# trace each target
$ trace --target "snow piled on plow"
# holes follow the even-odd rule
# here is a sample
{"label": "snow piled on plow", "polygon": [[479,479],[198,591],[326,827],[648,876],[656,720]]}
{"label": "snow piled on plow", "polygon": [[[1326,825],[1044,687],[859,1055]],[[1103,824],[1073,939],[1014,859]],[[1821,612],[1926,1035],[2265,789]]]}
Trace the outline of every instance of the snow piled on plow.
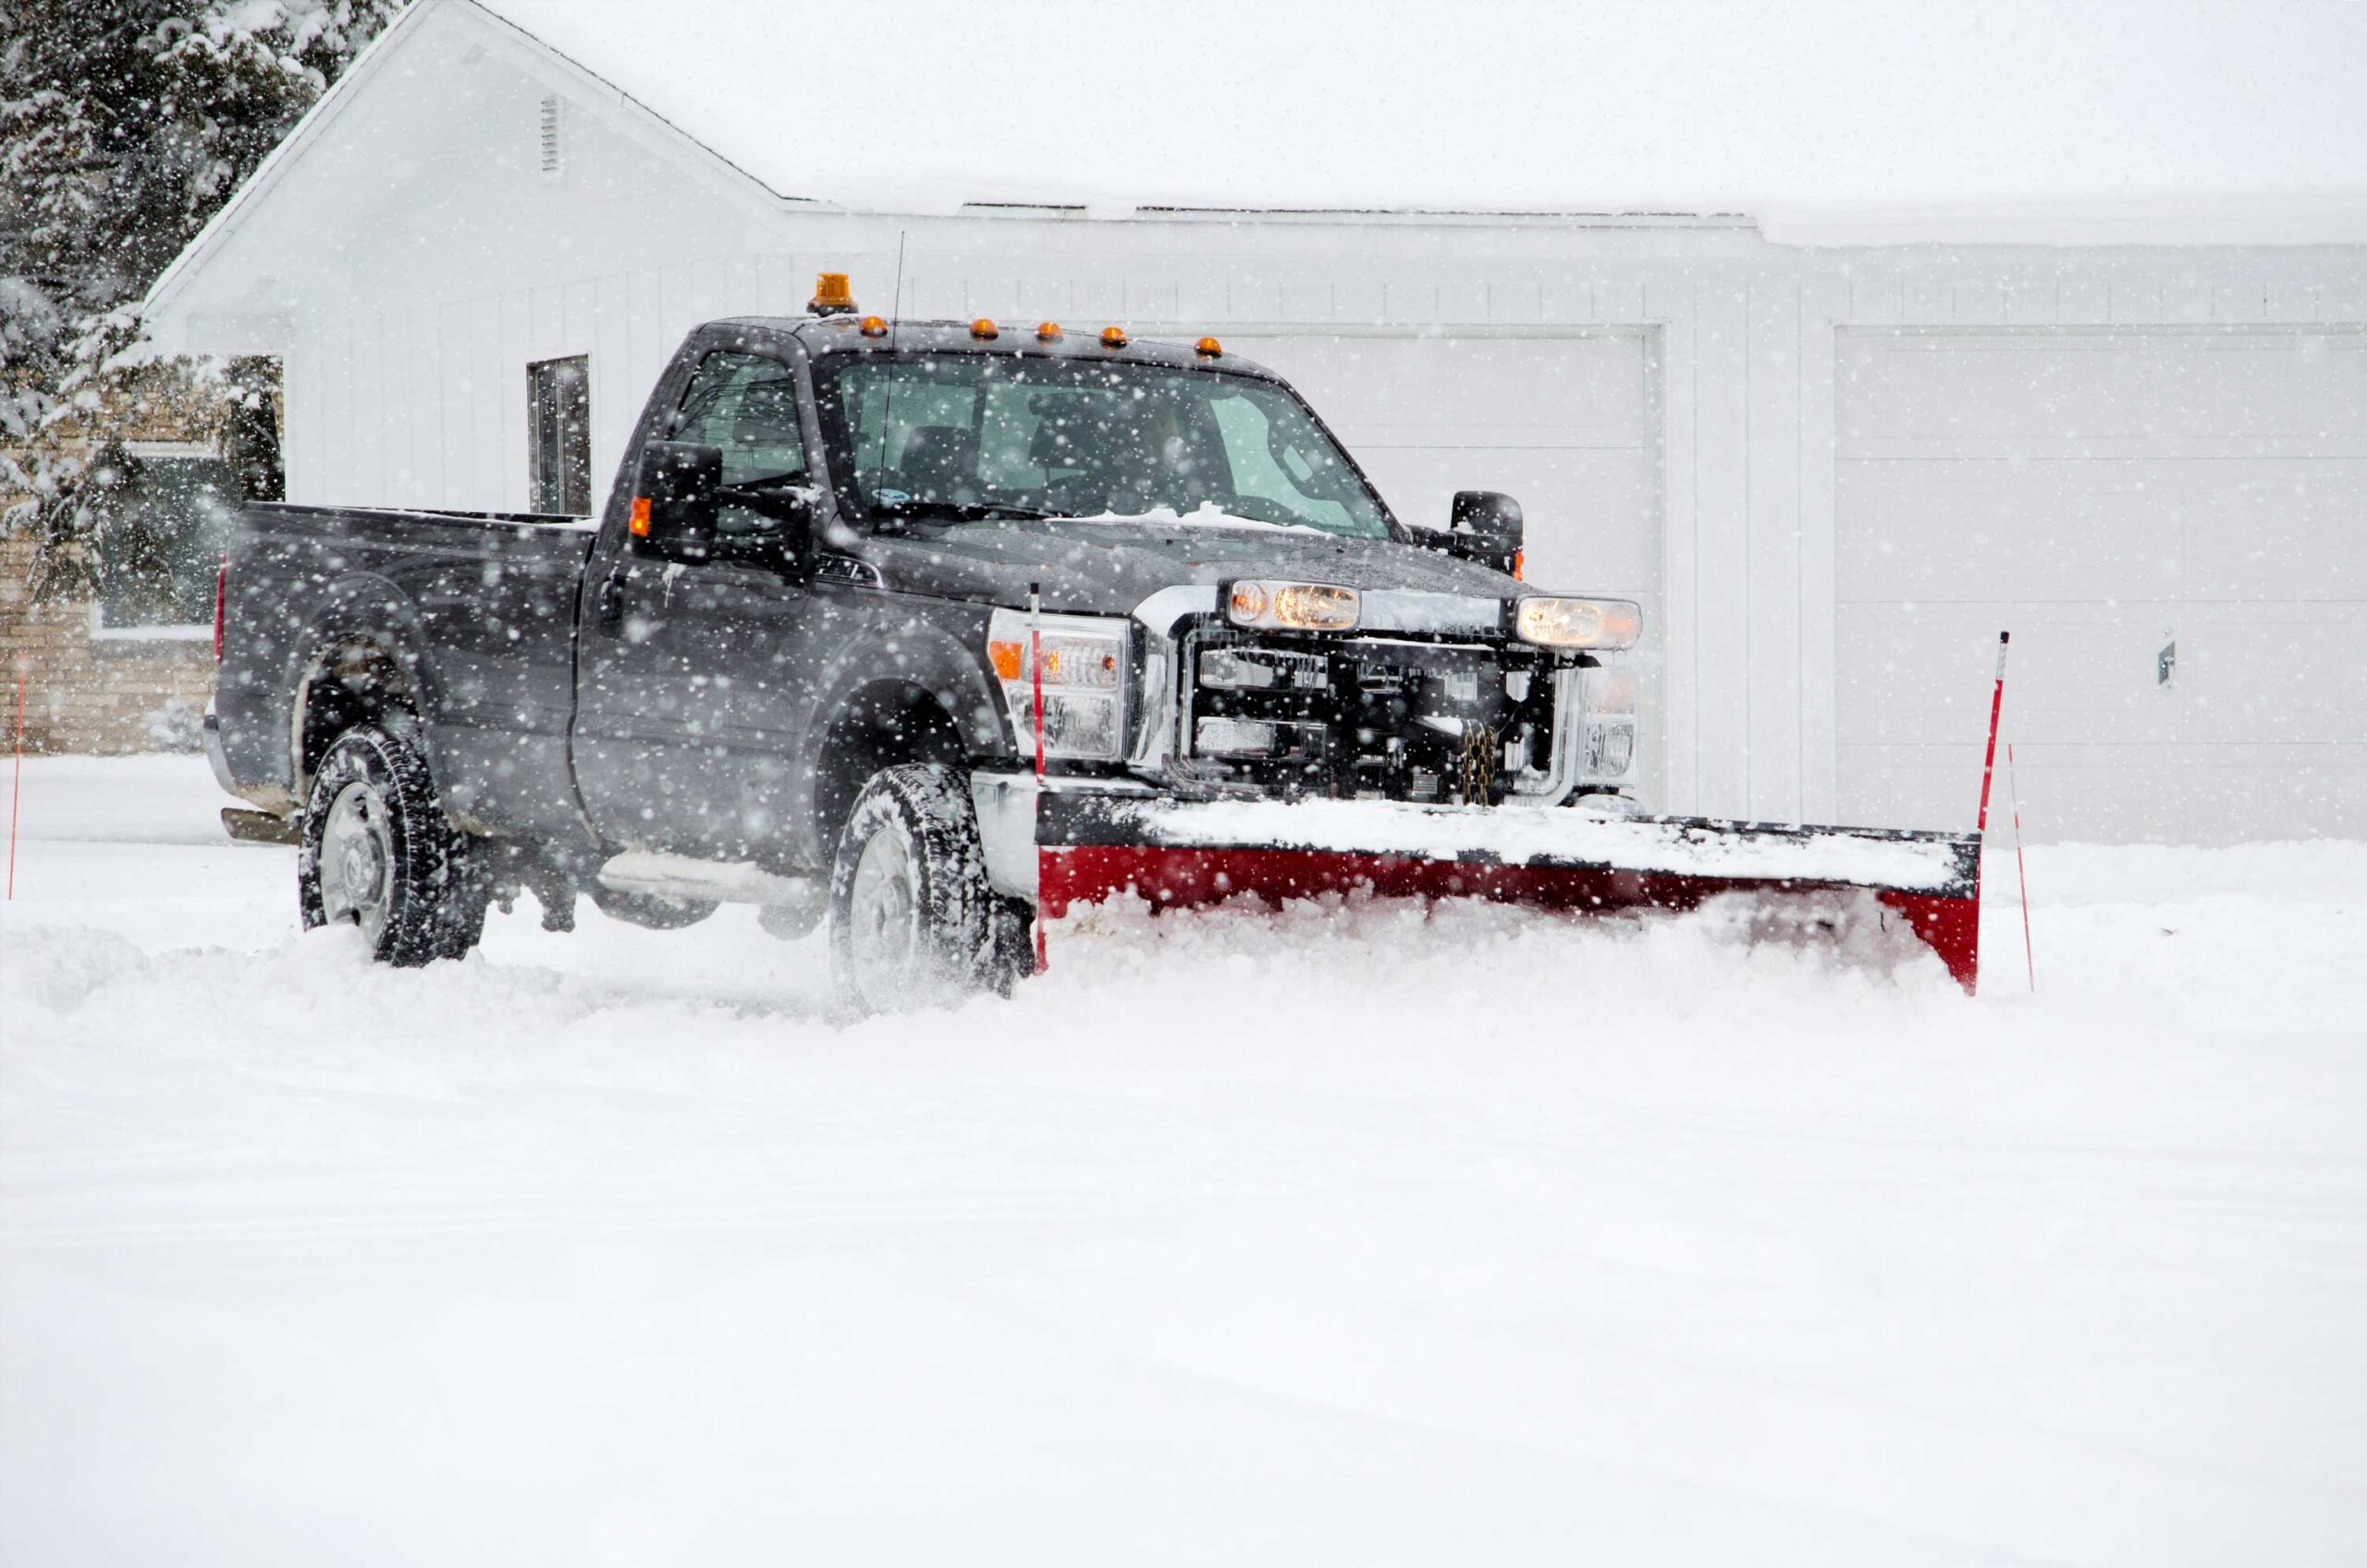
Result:
{"label": "snow piled on plow", "polygon": [[481,955],[407,974],[369,966],[346,935],[293,933],[290,851],[223,842],[202,764],[28,762],[17,899],[0,925],[0,1525],[10,1562],[939,1562],[2345,1563],[2367,1556],[2367,845],[2031,851],[2041,993],[2025,991],[2010,861],[1992,864],[1985,994],[1967,998],[1927,953],[1867,969],[1825,946],[1751,939],[1752,911],[1588,922],[1478,904],[1300,903],[1280,911],[1080,913],[1054,937],[1054,972],[1009,1002],[840,1029],[828,1019],[817,945],[772,943],[743,910],[662,935],[583,916],[574,938],[497,915]]}
{"label": "snow piled on plow", "polygon": [[1956,876],[1952,844],[1937,839],[1910,839],[1830,829],[1801,836],[1731,831],[1740,825],[1642,820],[1550,809],[1508,809],[1488,812],[1379,801],[1149,802],[1137,809],[1159,843],[1192,847],[1261,846],[1442,860],[1483,858],[1506,864],[1572,864],[1693,876],[1829,881],[1914,890],[1940,890]]}

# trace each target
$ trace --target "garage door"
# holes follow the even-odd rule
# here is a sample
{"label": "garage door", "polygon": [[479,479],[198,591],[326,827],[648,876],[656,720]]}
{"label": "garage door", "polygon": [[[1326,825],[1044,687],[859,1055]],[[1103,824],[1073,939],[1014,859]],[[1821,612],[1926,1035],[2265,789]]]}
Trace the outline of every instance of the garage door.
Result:
{"label": "garage door", "polygon": [[[1661,611],[1658,487],[1651,439],[1648,341],[1640,333],[1545,338],[1461,338],[1293,336],[1242,338],[1242,351],[1293,380],[1364,466],[1401,520],[1417,527],[1443,527],[1457,489],[1496,489],[1519,498],[1527,519],[1527,579],[1542,586],[1613,594],[1642,603],[1647,631],[1645,703],[1652,714],[1665,711],[1658,697]],[[1657,801],[1663,749],[1647,744],[1644,791]]]}
{"label": "garage door", "polygon": [[2354,330],[2162,330],[1950,333],[1844,331],[1837,350],[1837,677],[1840,804],[1846,819],[1894,825],[1953,823],[1970,815],[1996,631],[2014,631],[2005,730],[2017,744],[2025,816],[2032,836],[2058,840],[2193,842],[2367,833],[2367,336]]}

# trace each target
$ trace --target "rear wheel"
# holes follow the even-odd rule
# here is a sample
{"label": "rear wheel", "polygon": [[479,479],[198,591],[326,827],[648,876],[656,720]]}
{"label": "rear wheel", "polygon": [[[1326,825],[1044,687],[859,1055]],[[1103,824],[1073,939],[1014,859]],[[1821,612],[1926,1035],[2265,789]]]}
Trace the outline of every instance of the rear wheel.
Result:
{"label": "rear wheel", "polygon": [[999,900],[987,881],[983,851],[967,783],[959,770],[939,765],[912,763],[875,774],[858,796],[840,841],[831,878],[829,949],[833,979],[840,998],[859,1012],[878,1013],[943,1003],[980,990],[1006,988],[999,980]]}
{"label": "rear wheel", "polygon": [[374,959],[403,968],[461,956],[480,940],[490,894],[475,843],[451,827],[441,809],[423,757],[411,742],[374,724],[348,729],[329,747],[315,776],[303,818],[299,866],[300,913],[305,928],[349,923],[361,928]]}

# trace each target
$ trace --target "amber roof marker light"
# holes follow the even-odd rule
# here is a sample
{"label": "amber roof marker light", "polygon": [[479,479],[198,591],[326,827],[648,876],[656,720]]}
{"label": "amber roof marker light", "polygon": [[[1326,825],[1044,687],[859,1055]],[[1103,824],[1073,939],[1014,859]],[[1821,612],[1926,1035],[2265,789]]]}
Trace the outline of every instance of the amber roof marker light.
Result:
{"label": "amber roof marker light", "polygon": [[865,337],[878,337],[887,336],[889,328],[888,324],[883,318],[874,315],[862,317],[859,328]]}
{"label": "amber roof marker light", "polygon": [[1061,325],[1055,322],[1047,321],[1039,324],[1036,330],[1036,337],[1040,341],[1049,343],[1061,341],[1065,337]]}
{"label": "amber roof marker light", "polygon": [[969,328],[971,337],[975,339],[988,341],[998,338],[1000,335],[997,324],[989,318],[981,317],[971,322]]}
{"label": "amber roof marker light", "polygon": [[849,314],[855,312],[857,307],[851,289],[850,274],[835,272],[821,272],[817,276],[815,294],[809,304],[809,312],[818,317]]}
{"label": "amber roof marker light", "polygon": [[1204,336],[1198,339],[1196,345],[1196,353],[1202,358],[1213,359],[1220,357],[1223,351],[1221,345],[1218,339],[1211,336]]}
{"label": "amber roof marker light", "polygon": [[1122,328],[1115,325],[1104,327],[1100,335],[1099,340],[1102,347],[1114,349],[1124,349],[1129,343],[1128,336]]}

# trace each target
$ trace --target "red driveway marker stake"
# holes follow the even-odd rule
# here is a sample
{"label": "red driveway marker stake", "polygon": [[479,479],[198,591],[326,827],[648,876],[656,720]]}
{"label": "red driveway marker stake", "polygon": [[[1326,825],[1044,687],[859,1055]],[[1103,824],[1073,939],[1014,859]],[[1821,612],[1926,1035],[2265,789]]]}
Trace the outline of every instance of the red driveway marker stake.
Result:
{"label": "red driveway marker stake", "polygon": [[[1046,771],[1046,757],[1041,655],[1039,584],[1031,583],[1029,594],[1030,659],[1033,708],[1034,766],[1040,796]],[[1037,974],[1047,971],[1048,960],[1045,921],[1040,903],[1034,925],[1035,965]]]}
{"label": "red driveway marker stake", "polygon": [[21,792],[21,767],[25,725],[24,721],[27,665],[21,655],[17,662],[19,682],[12,786],[8,858],[6,899],[12,902],[18,809]]}
{"label": "red driveway marker stake", "polygon": [[2021,825],[2019,816],[2014,746],[2010,741],[2007,745],[2009,789],[2009,800],[2012,804],[2012,813],[2026,950],[2026,964],[2030,990],[2035,991],[2034,961],[2027,891],[2026,867],[2023,856]]}
{"label": "red driveway marker stake", "polygon": [[1984,767],[1976,831],[1985,833],[1986,817],[1989,805],[2002,703],[2003,685],[2009,633],[2001,630]]}

